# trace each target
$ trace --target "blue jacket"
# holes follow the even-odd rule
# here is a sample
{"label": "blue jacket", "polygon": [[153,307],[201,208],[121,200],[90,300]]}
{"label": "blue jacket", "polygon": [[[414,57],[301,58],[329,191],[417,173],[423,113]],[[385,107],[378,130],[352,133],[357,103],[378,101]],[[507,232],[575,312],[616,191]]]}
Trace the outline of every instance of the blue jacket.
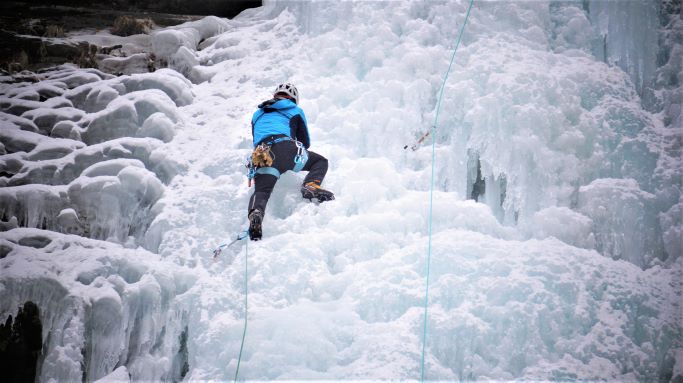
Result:
{"label": "blue jacket", "polygon": [[307,127],[307,122],[303,110],[292,101],[288,99],[271,99],[260,104],[251,121],[252,127],[253,143],[255,147],[266,138],[273,135],[285,135],[302,142],[305,148],[309,148],[310,144],[310,139]]}

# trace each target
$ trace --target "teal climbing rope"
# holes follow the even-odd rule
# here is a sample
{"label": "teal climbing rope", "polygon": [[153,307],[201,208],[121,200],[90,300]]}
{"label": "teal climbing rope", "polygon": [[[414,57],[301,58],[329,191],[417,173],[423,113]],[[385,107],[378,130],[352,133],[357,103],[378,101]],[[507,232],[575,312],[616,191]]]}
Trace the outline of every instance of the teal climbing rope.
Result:
{"label": "teal climbing rope", "polygon": [[248,240],[245,245],[245,264],[244,287],[244,325],[241,343],[238,359],[237,365],[235,373],[234,382],[237,382],[240,364],[247,331],[248,300]]}
{"label": "teal climbing rope", "polygon": [[424,304],[424,314],[423,333],[421,363],[421,382],[424,382],[424,365],[427,336],[428,308],[429,287],[430,265],[432,246],[433,196],[435,167],[435,143],[436,131],[439,115],[441,103],[446,83],[449,74],[467,22],[469,18],[470,13],[474,0],[470,0],[466,15],[458,36],[449,65],[444,77],[437,102],[434,124],[431,129],[432,145],[431,177],[430,182],[430,195],[428,221],[428,251],[426,263],[426,269],[425,284],[426,286]]}

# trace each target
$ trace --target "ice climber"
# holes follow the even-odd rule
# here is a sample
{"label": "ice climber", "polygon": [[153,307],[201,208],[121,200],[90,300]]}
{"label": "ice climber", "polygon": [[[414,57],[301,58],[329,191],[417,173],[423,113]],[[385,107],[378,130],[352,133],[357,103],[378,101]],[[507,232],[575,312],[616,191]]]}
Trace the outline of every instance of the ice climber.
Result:
{"label": "ice climber", "polygon": [[307,150],[310,145],[310,137],[308,131],[306,118],[302,109],[298,106],[299,94],[295,86],[289,83],[277,85],[272,99],[262,102],[254,114],[251,120],[254,150],[251,157],[250,176],[255,180],[255,190],[250,199],[248,210],[250,240],[259,240],[262,236],[262,223],[267,202],[280,175],[287,171],[308,171],[301,188],[302,197],[311,200],[315,198],[320,202],[334,200],[334,194],[320,187],[328,168],[328,162],[326,158],[316,153]]}

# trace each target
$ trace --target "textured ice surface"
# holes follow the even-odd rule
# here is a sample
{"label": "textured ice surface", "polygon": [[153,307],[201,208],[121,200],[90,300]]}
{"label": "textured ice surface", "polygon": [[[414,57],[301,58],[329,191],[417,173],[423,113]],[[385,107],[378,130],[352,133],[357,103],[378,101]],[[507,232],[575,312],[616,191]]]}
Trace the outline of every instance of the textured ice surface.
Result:
{"label": "textured ice surface", "polygon": [[153,33],[152,40],[152,48],[156,57],[182,73],[189,76],[193,67],[199,64],[196,52],[200,43],[208,38],[215,36],[230,28],[226,20],[216,17],[210,16],[201,20],[189,22],[159,31]]}
{"label": "textured ice surface", "polygon": [[[173,101],[162,90],[146,90],[129,93],[115,99],[107,105],[107,108],[89,116],[90,121],[82,130],[80,135],[87,144],[99,143],[121,137],[150,135],[155,138],[168,140],[173,134],[173,127],[178,119]],[[166,130],[143,129],[147,118],[158,113],[166,116],[166,120],[170,120]],[[157,124],[153,120],[147,124]],[[154,117],[157,122],[159,117]]]}
{"label": "textured ice surface", "polygon": [[[182,269],[161,261],[157,255],[140,250],[127,250],[115,244],[35,229],[15,229],[0,234],[0,241],[6,253],[2,267],[2,282],[0,286],[3,296],[0,309],[3,313],[16,314],[17,306],[29,299],[41,308],[41,321],[44,327],[40,374],[40,380],[70,381],[95,380],[111,373],[120,363],[138,380],[173,380],[179,377],[171,375],[173,359],[165,358],[180,349],[180,334],[184,330],[191,294],[187,291],[196,278]],[[113,380],[122,376],[120,372],[108,377]]]}
{"label": "textured ice surface", "polygon": [[[95,70],[82,70],[65,64],[41,74],[42,81],[36,85],[26,83],[2,84],[3,97],[0,101],[0,133],[3,154],[0,158],[0,184],[7,187],[1,190],[3,227],[33,227],[82,235],[93,238],[106,239],[134,246],[154,217],[152,207],[163,192],[163,183],[168,182],[179,169],[178,162],[166,155],[162,146],[173,138],[178,125],[183,124],[176,108],[191,102],[193,97],[189,81],[170,69],[161,70],[155,73],[126,76],[116,78]],[[47,188],[35,184],[56,186]]]}
{"label": "textured ice surface", "polygon": [[[41,228],[56,231],[76,232],[87,237],[112,240],[116,242],[134,244],[136,236],[141,238],[151,220],[150,209],[163,193],[164,187],[152,172],[145,169],[141,161],[134,160],[112,160],[105,162],[100,162],[85,169],[82,174],[67,185],[53,186],[33,184],[0,188],[0,216],[5,217],[5,222],[12,217],[17,217],[20,226]],[[76,220],[71,220],[81,224],[76,230],[73,225],[63,226],[63,211],[66,207],[76,211]]]}
{"label": "textured ice surface", "polygon": [[[411,380],[420,376],[427,248],[431,137],[415,151],[405,150],[433,124],[436,100],[468,2],[268,2],[231,20],[210,18],[155,32],[151,42],[156,55],[171,69],[114,78],[98,71],[61,67],[46,73],[38,84],[0,84],[0,186],[0,292],[0,320],[28,299],[36,301],[47,324],[40,376],[66,380],[232,380],[236,368],[244,318],[244,261],[248,261],[249,325],[240,367],[240,379]],[[673,2],[532,2],[476,2],[446,87],[435,138],[436,158],[425,377],[431,380],[557,380],[674,381],[682,379],[683,288],[681,162],[680,18]],[[285,174],[278,182],[265,215],[263,242],[232,245],[214,262],[210,250],[244,230],[248,197],[243,162],[251,147],[250,115],[279,82],[295,82],[310,125],[313,149],[331,160],[324,186],[337,194],[334,202],[317,205],[300,200],[301,174]]]}
{"label": "textured ice surface", "polygon": [[76,149],[61,157],[50,160],[32,161],[23,161],[19,162],[20,167],[14,176],[9,179],[9,185],[19,185],[31,183],[54,184],[68,183],[80,175],[85,168],[101,161],[120,158],[134,158],[143,162],[147,168],[155,172],[162,181],[167,180],[174,174],[173,165],[173,160],[166,157],[162,152],[162,142],[154,139],[126,137]]}
{"label": "textured ice surface", "polygon": [[589,16],[593,24],[596,36],[593,43],[593,51],[596,57],[612,64],[617,65],[630,75],[637,90],[642,94],[644,88],[650,86],[655,72],[658,46],[659,9],[661,1],[635,1],[623,2],[612,0],[599,0],[597,1],[589,1],[587,5]]}
{"label": "textured ice surface", "polygon": [[582,186],[579,191],[577,209],[593,221],[593,227],[597,248],[601,253],[620,259],[625,259],[641,267],[650,264],[654,258],[665,258],[661,252],[661,235],[658,231],[656,211],[653,207],[655,198],[652,194],[642,191],[633,179],[599,179],[586,186]]}

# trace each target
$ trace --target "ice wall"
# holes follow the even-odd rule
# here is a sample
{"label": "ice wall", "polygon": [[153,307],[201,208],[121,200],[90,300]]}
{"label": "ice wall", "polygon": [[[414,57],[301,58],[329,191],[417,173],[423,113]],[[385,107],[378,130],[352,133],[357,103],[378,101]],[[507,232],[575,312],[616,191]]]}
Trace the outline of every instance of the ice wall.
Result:
{"label": "ice wall", "polygon": [[[446,89],[436,145],[435,243],[429,329],[428,378],[447,380],[495,379],[666,380],[672,377],[680,343],[680,245],[671,239],[679,226],[672,214],[677,202],[662,191],[679,187],[674,175],[666,184],[652,174],[677,170],[680,157],[666,149],[668,134],[660,116],[645,110],[630,74],[594,56],[592,21],[583,3],[481,2],[476,4]],[[189,348],[195,358],[189,373],[191,379],[232,379],[241,340],[242,311],[238,303],[245,251],[227,249],[218,267],[201,258],[203,246],[243,227],[247,192],[240,184],[240,161],[250,148],[248,120],[254,108],[282,80],[298,84],[316,150],[330,158],[331,171],[324,185],[338,194],[335,203],[313,206],[299,203],[297,190],[301,177],[288,175],[281,178],[266,213],[265,240],[250,248],[250,331],[241,366],[245,379],[415,379],[418,375],[430,152],[428,143],[414,152],[404,151],[432,124],[437,94],[467,2],[272,2],[231,29],[200,44],[192,71],[203,81],[195,89],[207,102],[187,106],[200,151],[211,155],[197,157],[162,200],[166,205],[147,234],[161,254],[186,264],[202,264],[231,283],[233,290],[212,289],[201,317],[191,320],[192,326],[212,336],[199,337]],[[220,344],[224,353],[211,352]]]}
{"label": "ice wall", "polygon": [[[641,104],[645,109],[663,115],[662,124],[657,135],[663,138],[659,143],[640,138],[637,142],[630,144],[631,149],[623,154],[623,160],[632,162],[626,166],[634,169],[648,161],[654,161],[653,156],[643,157],[644,146],[649,146],[648,150],[658,155],[656,168],[641,169],[646,177],[654,172],[653,185],[643,189],[656,194],[656,203],[643,212],[649,219],[656,218],[655,226],[661,233],[663,248],[657,245],[649,253],[661,253],[658,257],[677,256],[683,253],[682,241],[672,239],[669,223],[679,219],[672,216],[680,207],[682,170],[681,163],[680,137],[683,133],[683,123],[680,118],[680,103],[683,88],[680,84],[682,52],[681,45],[682,21],[680,17],[680,2],[670,1],[646,1],[634,2],[596,1],[585,4],[593,27],[592,53],[610,65],[618,66],[628,74],[641,98]],[[638,179],[642,188],[644,182]],[[652,241],[651,234],[647,240]]]}
{"label": "ice wall", "polygon": [[[598,2],[592,5],[575,2],[519,2],[515,4],[477,3],[445,92],[437,146],[437,185],[443,190],[456,192],[462,198],[469,198],[478,172],[485,187],[479,201],[487,204],[502,223],[524,227],[529,234],[542,231],[532,217],[543,210],[559,206],[575,210],[579,223],[589,219],[594,231],[604,233],[596,238],[595,249],[628,248],[620,239],[625,235],[577,207],[580,188],[600,179],[635,179],[638,189],[655,195],[644,210],[645,220],[659,226],[659,216],[676,204],[680,194],[679,152],[669,144],[680,131],[665,133],[662,119],[642,108],[639,83],[653,79],[658,48],[658,5],[651,2],[632,2],[620,8],[617,2]],[[259,30],[258,41],[272,49],[287,50],[298,43],[303,48],[295,54],[284,54],[282,60],[294,60],[301,69],[264,67],[273,78],[283,78],[295,73],[312,84],[312,99],[302,101],[322,118],[318,123],[337,127],[347,133],[335,138],[340,146],[359,145],[359,156],[383,156],[408,169],[423,169],[429,159],[427,145],[417,154],[408,156],[398,150],[430,128],[441,78],[447,66],[448,50],[453,43],[467,3],[431,2],[429,7],[414,3],[332,4],[328,2],[284,2],[265,3],[264,15],[280,15],[275,21],[263,23],[273,30]],[[663,245],[660,227],[640,234],[639,243],[653,244],[636,264],[646,266],[680,256],[680,246]],[[224,51],[246,51],[246,42],[227,44],[229,32],[197,54],[200,62],[244,62],[243,56],[227,56]],[[592,46],[595,38],[603,35],[615,40],[611,45],[630,63],[624,69],[595,55]],[[607,28],[625,28],[640,17],[641,32],[618,33]],[[603,254],[617,258],[632,258],[619,251],[603,250]],[[282,32],[287,41],[282,47],[269,36]],[[292,34],[289,16],[307,39]],[[217,66],[202,69],[206,76],[219,75]],[[248,59],[257,61],[262,52],[256,48]],[[371,129],[380,133],[367,138],[362,134]],[[309,65],[298,63],[300,57],[310,57]],[[608,194],[619,195],[618,185]],[[367,24],[377,28],[368,34]],[[631,34],[637,34],[641,40],[630,39]]]}
{"label": "ice wall", "polygon": [[152,207],[163,193],[164,186],[177,171],[176,163],[163,153],[163,143],[171,140],[177,127],[182,123],[176,108],[191,102],[193,97],[186,79],[172,70],[161,70],[154,73],[113,78],[96,70],[81,70],[67,65],[46,72],[38,86],[28,83],[3,84],[3,96],[0,100],[3,152],[0,158],[1,182],[4,187],[0,191],[0,214],[3,228],[31,227],[136,245],[153,219]]}
{"label": "ice wall", "polygon": [[37,365],[39,381],[149,380],[181,380],[188,370],[187,338],[190,297],[180,297],[193,285],[196,277],[140,248],[148,228],[161,207],[157,203],[169,182],[183,167],[178,160],[168,156],[165,146],[184,125],[178,109],[195,101],[189,81],[175,70],[163,69],[148,74],[114,77],[96,70],[64,65],[38,73],[2,76],[0,86],[0,254],[1,261],[0,288],[3,297],[0,312],[3,320],[16,312],[25,301],[35,302],[39,307],[43,324],[42,353]]}
{"label": "ice wall", "polygon": [[587,11],[596,35],[592,43],[592,49],[595,56],[607,63],[618,66],[628,74],[633,82],[638,93],[642,95],[647,87],[651,87],[657,67],[657,57],[659,49],[658,38],[660,23],[660,1],[633,1],[600,0],[587,2]]}
{"label": "ice wall", "polygon": [[41,312],[43,352],[38,362],[38,381],[92,381],[117,372],[106,379],[179,380],[186,372],[187,307],[175,298],[189,289],[195,279],[168,264],[148,260],[155,255],[139,249],[126,251],[123,247],[138,248],[156,213],[154,206],[164,192],[165,186],[180,169],[178,162],[167,156],[163,147],[183,124],[176,108],[193,102],[188,80],[173,70],[114,78],[96,70],[65,65],[40,73],[40,82],[3,82],[0,103],[0,138],[2,142],[0,160],[0,237],[3,263],[0,284],[3,318],[13,314],[24,301],[36,302]]}
{"label": "ice wall", "polygon": [[[240,370],[242,379],[407,380],[419,377],[431,153],[429,140],[415,151],[405,150],[433,124],[436,99],[468,2],[275,2],[230,20],[211,18],[160,31],[153,37],[155,54],[171,67],[149,74],[113,78],[96,71],[63,67],[47,72],[39,83],[2,84],[0,103],[1,175],[0,291],[11,298],[0,307],[0,320],[28,299],[39,302],[48,330],[40,375],[65,380],[229,380],[234,377],[244,321],[244,261],[249,264],[249,328]],[[641,98],[651,53],[642,45],[624,45],[624,58],[642,53],[642,66],[620,67],[615,50],[605,59],[593,50],[605,25],[611,48],[626,42],[608,32],[642,12],[650,21],[650,3],[630,4],[618,13],[615,2],[476,2],[445,91],[437,133],[430,300],[426,360],[428,380],[675,380],[681,377],[682,220],[679,93],[680,43],[675,15],[660,35],[652,108]],[[303,175],[285,174],[279,181],[266,213],[263,242],[249,244],[248,257],[241,241],[212,261],[211,249],[244,229],[247,199],[243,163],[252,146],[248,118],[277,84],[286,80],[297,84],[310,125],[313,149],[330,159],[330,172],[323,185],[336,193],[337,200],[317,206],[301,201],[298,189]]]}
{"label": "ice wall", "polygon": [[93,381],[103,377],[123,365],[135,380],[181,380],[182,358],[176,358],[184,346],[181,336],[186,329],[192,294],[189,290],[197,277],[161,261],[159,257],[143,250],[127,250],[118,245],[45,230],[20,228],[0,233],[3,264],[0,288],[3,298],[0,304],[0,311],[5,315],[15,315],[18,308],[26,301],[32,301],[38,306],[44,330],[42,336],[43,347],[38,364],[38,381]]}

